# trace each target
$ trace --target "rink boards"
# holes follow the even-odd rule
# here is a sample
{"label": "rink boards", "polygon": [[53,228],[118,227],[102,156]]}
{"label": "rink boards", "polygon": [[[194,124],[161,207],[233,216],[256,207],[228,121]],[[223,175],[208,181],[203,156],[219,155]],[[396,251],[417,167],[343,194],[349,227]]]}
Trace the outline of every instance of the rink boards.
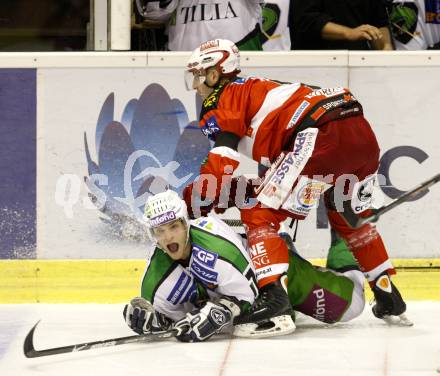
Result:
{"label": "rink boards", "polygon": [[[3,53],[0,62],[2,133],[0,139],[0,232],[0,259],[142,259],[145,255],[145,244],[121,240],[99,217],[104,217],[89,200],[84,178],[97,170],[109,180],[100,186],[114,197],[129,201],[131,193],[139,193],[141,182],[134,177],[147,169],[174,177],[172,187],[179,191],[196,175],[201,161],[206,155],[209,143],[195,125],[200,104],[194,93],[185,90],[182,71],[189,53],[140,53]],[[381,148],[381,166],[379,171],[384,178],[380,189],[385,203],[439,172],[440,149],[438,145],[438,104],[440,100],[440,51],[371,53],[340,51],[296,51],[283,53],[242,53],[243,75],[256,75],[286,81],[308,83],[325,87],[348,86],[363,105],[365,114],[375,131]],[[392,258],[426,259],[440,257],[440,238],[437,231],[440,220],[440,212],[436,206],[440,199],[440,184],[410,203],[403,204],[381,218],[378,227]],[[330,239],[327,217],[321,205],[299,227],[296,246],[308,258],[325,258]],[[145,152],[133,163],[132,173],[125,174],[124,162],[140,149]],[[256,164],[244,159],[239,169],[241,174],[256,172]],[[170,161],[178,162],[179,167],[175,170]]]}
{"label": "rink boards", "polygon": [[[0,262],[0,304],[5,303],[123,303],[140,294],[140,284],[146,262],[142,260],[79,260],[73,261],[51,260],[8,260]],[[397,269],[397,274],[393,279],[407,300],[440,300],[440,259],[394,259],[394,264]],[[312,259],[312,264],[324,266],[324,259]],[[367,302],[371,297],[371,290],[366,288]]]}

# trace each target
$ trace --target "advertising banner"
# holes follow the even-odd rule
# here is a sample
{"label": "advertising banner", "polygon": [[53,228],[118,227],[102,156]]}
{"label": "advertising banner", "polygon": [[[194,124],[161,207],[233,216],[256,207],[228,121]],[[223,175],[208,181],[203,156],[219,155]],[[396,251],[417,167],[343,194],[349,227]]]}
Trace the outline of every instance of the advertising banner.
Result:
{"label": "advertising banner", "polygon": [[19,258],[34,258],[36,247],[36,69],[0,69],[0,208],[0,259]]}
{"label": "advertising banner", "polygon": [[[194,93],[185,91],[181,68],[123,68],[39,69],[38,78],[38,258],[144,258],[149,244],[141,219],[143,204],[147,196],[161,190],[167,185],[179,192],[197,176],[199,167],[212,145],[197,127],[197,117],[200,101]],[[438,172],[439,155],[435,107],[440,101],[438,90],[440,67],[414,71],[410,68],[286,67],[255,67],[244,70],[245,75],[257,75],[290,82],[303,82],[325,87],[348,86],[363,105],[366,116],[373,126],[381,147],[381,167],[379,171],[383,176],[380,191],[383,204]],[[440,216],[435,204],[440,198],[439,187],[433,187],[429,193],[388,213],[378,224],[391,257],[412,258],[439,257],[440,241],[435,235]],[[298,226],[296,246],[304,257],[325,257],[330,241],[330,234],[325,208],[321,205]],[[258,166],[253,161],[243,160],[238,173],[255,174]],[[238,211],[230,210],[225,216],[238,219]],[[342,154],[339,158],[351,158]]]}

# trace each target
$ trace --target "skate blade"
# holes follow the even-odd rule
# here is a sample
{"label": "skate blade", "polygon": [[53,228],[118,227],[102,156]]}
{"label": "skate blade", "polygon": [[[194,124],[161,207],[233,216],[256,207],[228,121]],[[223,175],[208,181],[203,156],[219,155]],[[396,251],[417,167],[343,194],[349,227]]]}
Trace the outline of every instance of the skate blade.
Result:
{"label": "skate blade", "polygon": [[415,324],[407,318],[405,314],[400,314],[402,315],[394,316],[385,316],[382,318],[387,324],[395,326],[412,326]]}
{"label": "skate blade", "polygon": [[292,333],[296,328],[295,324],[290,315],[282,315],[269,319],[267,322],[259,324],[255,323],[249,323],[236,325],[234,328],[233,335],[238,337],[249,338],[264,338],[285,335]]}

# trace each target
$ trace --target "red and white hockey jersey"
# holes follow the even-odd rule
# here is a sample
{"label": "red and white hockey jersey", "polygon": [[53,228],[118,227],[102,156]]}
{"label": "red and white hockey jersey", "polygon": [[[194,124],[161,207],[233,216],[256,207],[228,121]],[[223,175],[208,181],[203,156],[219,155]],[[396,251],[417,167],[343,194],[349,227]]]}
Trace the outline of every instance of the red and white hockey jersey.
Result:
{"label": "red and white hockey jersey", "polygon": [[241,153],[264,165],[269,166],[283,150],[288,149],[296,133],[308,127],[317,127],[331,120],[363,113],[362,107],[347,89],[341,87],[329,88],[318,88],[299,83],[282,83],[261,78],[250,77],[245,79],[241,78],[218,88],[203,102],[199,124],[203,133],[213,140],[219,132],[229,132],[239,137],[238,152],[227,146],[216,145],[209,153],[206,161],[201,167],[201,174],[212,174],[217,178],[218,188],[215,196],[219,194],[222,176],[231,174],[238,166]]}

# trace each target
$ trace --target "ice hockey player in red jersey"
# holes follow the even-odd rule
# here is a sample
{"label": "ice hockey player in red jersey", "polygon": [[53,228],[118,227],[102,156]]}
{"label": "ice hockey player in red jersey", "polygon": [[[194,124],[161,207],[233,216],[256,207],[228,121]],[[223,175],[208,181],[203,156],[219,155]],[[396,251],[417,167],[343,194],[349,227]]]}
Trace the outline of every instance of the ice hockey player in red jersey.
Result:
{"label": "ice hockey player in red jersey", "polygon": [[263,324],[271,318],[292,312],[285,289],[285,274],[288,268],[288,249],[278,233],[280,223],[288,217],[303,220],[317,204],[322,193],[328,212],[329,222],[340,238],[344,240],[357,260],[373,291],[376,302],[373,308],[374,315],[380,318],[400,315],[407,309],[404,301],[390,278],[395,272],[379,233],[371,223],[356,228],[357,219],[369,215],[379,160],[379,147],[375,136],[363,113],[362,106],[346,87],[321,88],[299,83],[283,83],[258,77],[240,78],[239,51],[232,41],[219,39],[205,42],[191,54],[185,73],[187,89],[197,90],[204,100],[200,114],[199,125],[203,133],[215,142],[200,170],[200,177],[184,189],[183,195],[188,207],[197,212],[200,201],[217,205],[225,190],[235,191],[232,174],[239,164],[241,155],[245,155],[268,168],[262,182],[253,194],[258,203],[252,207],[241,209],[241,219],[246,229],[250,255],[255,266],[260,294],[246,320]]}

